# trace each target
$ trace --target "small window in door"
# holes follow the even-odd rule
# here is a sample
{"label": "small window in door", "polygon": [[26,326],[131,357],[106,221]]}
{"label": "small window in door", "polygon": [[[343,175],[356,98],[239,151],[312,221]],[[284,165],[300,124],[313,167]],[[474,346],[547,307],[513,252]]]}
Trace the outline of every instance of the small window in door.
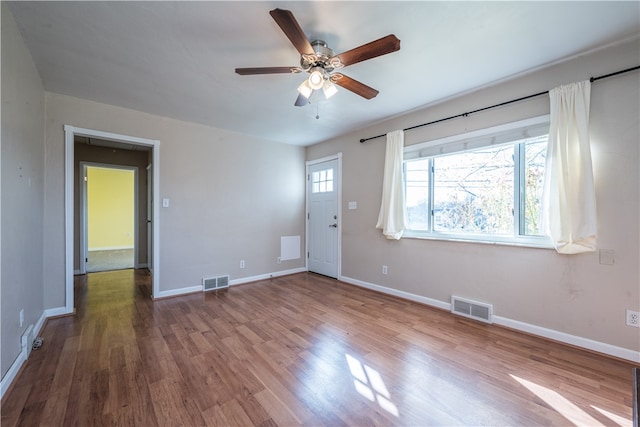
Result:
{"label": "small window in door", "polygon": [[334,177],[333,168],[324,170],[312,172],[312,193],[317,193],[332,192],[334,188]]}

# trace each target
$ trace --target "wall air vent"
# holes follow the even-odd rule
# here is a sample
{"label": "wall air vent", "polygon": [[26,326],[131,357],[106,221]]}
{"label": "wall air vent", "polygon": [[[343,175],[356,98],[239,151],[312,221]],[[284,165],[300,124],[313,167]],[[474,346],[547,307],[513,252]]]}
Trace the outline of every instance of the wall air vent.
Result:
{"label": "wall air vent", "polygon": [[229,287],[230,278],[228,274],[225,276],[211,277],[202,279],[203,291],[210,291],[215,290],[224,289]]}
{"label": "wall air vent", "polygon": [[28,358],[32,350],[35,337],[34,336],[34,329],[33,325],[29,325],[23,334],[21,338],[21,344],[22,350],[25,354],[26,358]]}
{"label": "wall air vent", "polygon": [[493,305],[461,298],[456,296],[452,296],[451,305],[451,312],[459,315],[481,321],[487,323],[492,323]]}

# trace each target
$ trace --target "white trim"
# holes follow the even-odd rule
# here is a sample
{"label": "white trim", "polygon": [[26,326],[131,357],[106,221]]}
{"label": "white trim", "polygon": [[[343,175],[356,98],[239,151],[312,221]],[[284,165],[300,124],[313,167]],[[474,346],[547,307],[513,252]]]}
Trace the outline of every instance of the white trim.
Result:
{"label": "white trim", "polygon": [[430,298],[414,294],[403,291],[374,284],[343,276],[338,279],[344,282],[371,290],[390,295],[431,306],[449,311],[451,308],[451,304],[447,302],[444,302]]}
{"label": "white trim", "polygon": [[67,311],[66,307],[59,307],[57,308],[47,309],[45,310],[43,315],[46,319],[54,317],[67,315],[74,314],[76,310]]}
{"label": "white trim", "polygon": [[308,179],[310,166],[325,162],[337,160],[338,164],[337,201],[337,207],[338,217],[337,222],[338,226],[337,231],[337,278],[341,278],[341,264],[342,258],[341,254],[342,244],[341,240],[342,232],[342,218],[343,214],[342,207],[342,161],[343,153],[339,152],[334,155],[328,156],[318,159],[305,161],[305,176],[305,251],[304,255],[305,261],[305,271],[308,271],[309,235],[309,219],[308,215],[309,211],[309,181]]}
{"label": "white trim", "polygon": [[[144,146],[152,148],[153,164],[155,164],[153,171],[153,254],[152,259],[159,261],[160,242],[159,233],[160,223],[159,219],[160,163],[160,141],[77,127],[69,125],[64,125],[65,139],[65,193],[64,197],[65,205],[65,308],[65,314],[73,313],[73,227],[74,211],[73,207],[74,191],[74,136],[77,135]],[[152,294],[154,298],[159,296],[160,272],[160,265],[157,261],[152,278]]]}
{"label": "white trim", "polygon": [[579,347],[638,363],[640,363],[640,351],[636,351],[589,339],[542,327],[499,316],[494,315],[493,318],[494,323],[503,326],[520,331]]}
{"label": "white trim", "polygon": [[[11,385],[16,378],[25,362],[28,360],[26,349],[23,348],[18,355],[3,378],[0,382],[0,400],[3,399],[5,394],[9,389]],[[46,320],[50,316],[46,315],[49,310],[44,310],[34,327],[34,336],[39,336]],[[55,310],[64,310],[64,307],[62,307]]]}
{"label": "white trim", "polygon": [[74,190],[73,186],[74,164],[74,127],[65,124],[64,128],[65,136],[65,160],[64,164],[65,172],[65,192],[64,196],[65,218],[65,225],[64,229],[65,235],[65,307],[67,311],[73,311],[73,275],[69,273],[73,272],[73,254],[74,244],[73,240],[74,232]]}
{"label": "white trim", "polygon": [[122,250],[135,249],[135,246],[110,246],[106,247],[96,247],[88,249],[87,248],[87,252],[101,251],[118,250]]}
{"label": "white trim", "polygon": [[46,321],[49,317],[53,316],[48,314],[49,310],[45,310],[40,317],[36,323],[34,327],[34,336],[39,336],[43,329]]}
{"label": "white trim", "polygon": [[154,299],[160,299],[169,297],[173,297],[198,292],[203,290],[202,285],[196,285],[198,286],[193,286],[176,289],[173,289],[165,291],[160,291],[157,296],[154,296]]}
{"label": "white trim", "polygon": [[[79,165],[79,205],[80,225],[79,229],[80,257],[80,274],[86,274],[86,260],[89,252],[109,250],[134,249],[134,266],[138,264],[139,254],[138,255],[139,245],[139,189],[140,183],[139,168],[136,166],[114,164],[86,161],[81,161]],[[119,246],[97,247],[89,248],[88,241],[88,215],[87,202],[88,204],[87,181],[83,178],[86,176],[88,168],[112,169],[129,171],[133,172],[134,200],[134,214],[133,246]]]}
{"label": "white trim", "polygon": [[[87,194],[87,183],[85,180],[87,173],[85,163],[80,161],[78,173],[78,180],[77,184],[79,189],[78,193],[79,201],[79,228],[78,232],[79,236],[79,274],[86,274],[86,266],[88,258],[88,242],[87,235],[88,237],[87,224],[87,203],[88,199]],[[75,149],[75,143],[74,145],[74,151]]]}
{"label": "white trim", "polygon": [[293,269],[286,270],[270,273],[242,278],[230,280],[229,284],[232,286],[268,279],[283,276],[299,273],[307,271],[306,267],[301,267]]}
{"label": "white trim", "polygon": [[22,366],[27,360],[26,351],[21,350],[18,356],[14,361],[5,375],[2,379],[0,383],[0,399],[3,399],[5,394],[8,390],[15,379],[20,370]]}
{"label": "white trim", "polygon": [[546,123],[550,121],[550,114],[535,117],[486,128],[476,130],[461,134],[458,134],[442,138],[405,146],[403,151],[405,155],[429,148],[442,146],[464,140],[473,139],[508,131]]}
{"label": "white trim", "polygon": [[549,238],[545,236],[506,236],[496,235],[462,234],[448,233],[435,231],[433,232],[414,230],[404,230],[403,238],[427,240],[446,241],[454,242],[471,243],[490,245],[545,249],[555,249]]}
{"label": "white trim", "polygon": [[[297,268],[259,275],[235,279],[229,281],[229,286],[234,286],[282,276],[290,275],[307,271],[304,267]],[[165,291],[161,291],[157,298],[163,298],[179,296],[203,291],[203,285],[198,285]]]}
{"label": "white trim", "polygon": [[343,154],[341,153],[343,152],[338,152],[337,154],[317,159],[311,160],[306,161],[306,166],[309,166],[334,160],[338,159],[342,159]]}
{"label": "white trim", "polygon": [[[522,332],[556,341],[607,355],[637,363],[640,363],[640,352],[629,349],[558,331],[499,316],[493,314],[493,324],[507,327]],[[338,279],[346,283],[413,301],[449,311],[452,304],[406,292],[343,276]]]}

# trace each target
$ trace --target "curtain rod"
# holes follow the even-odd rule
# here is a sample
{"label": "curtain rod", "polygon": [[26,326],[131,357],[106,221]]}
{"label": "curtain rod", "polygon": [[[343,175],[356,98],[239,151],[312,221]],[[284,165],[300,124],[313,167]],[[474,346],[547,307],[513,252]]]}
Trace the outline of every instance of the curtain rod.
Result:
{"label": "curtain rod", "polygon": [[[481,108],[471,111],[451,116],[425,123],[413,126],[403,129],[403,131],[407,131],[426,126],[462,117],[466,117],[471,114],[499,107],[513,103],[548,94],[549,91],[545,91],[507,101],[486,107]],[[592,82],[624,73],[640,69],[640,66],[636,66],[631,68],[626,69],[600,76],[596,77],[592,77],[588,80]],[[376,136],[360,139],[360,143],[364,143],[370,140],[376,139],[384,136],[387,134],[382,134]]]}

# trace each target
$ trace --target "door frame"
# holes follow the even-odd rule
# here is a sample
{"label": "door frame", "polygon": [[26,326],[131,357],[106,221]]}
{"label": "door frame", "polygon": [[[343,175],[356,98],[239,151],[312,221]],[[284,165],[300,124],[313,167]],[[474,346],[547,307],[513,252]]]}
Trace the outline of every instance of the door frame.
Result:
{"label": "door frame", "polygon": [[342,277],[341,270],[341,251],[342,243],[341,239],[342,221],[342,152],[337,152],[339,153],[318,159],[306,161],[306,168],[305,173],[306,177],[305,184],[305,270],[309,271],[309,215],[309,200],[310,196],[309,192],[310,172],[309,173],[310,166],[330,161],[337,160],[338,166],[338,179],[336,183],[337,189],[337,210],[338,214],[337,225],[337,237],[336,241],[337,249],[337,278],[339,281]]}
{"label": "door frame", "polygon": [[145,223],[147,238],[147,268],[153,275],[153,251],[148,249],[153,247],[153,217],[154,209],[153,204],[155,200],[153,190],[153,164],[149,163],[146,167],[147,191],[147,201]]}
{"label": "door frame", "polygon": [[159,254],[160,250],[159,228],[160,228],[158,203],[159,199],[160,151],[160,140],[155,140],[77,127],[64,124],[65,144],[65,162],[64,166],[65,174],[64,206],[65,216],[65,314],[70,314],[74,312],[74,289],[73,285],[74,279],[73,269],[74,257],[74,141],[75,135],[112,141],[141,146],[150,147],[152,151],[153,176],[154,180],[153,185],[154,204],[153,208],[153,246],[154,272],[152,276],[152,298],[156,298],[159,294],[160,272]]}
{"label": "door frame", "polygon": [[139,176],[138,167],[122,165],[100,163],[85,161],[81,161],[79,165],[79,203],[80,217],[79,238],[80,274],[86,274],[86,261],[88,254],[88,228],[89,222],[87,205],[88,201],[87,192],[87,181],[85,180],[87,168],[91,167],[132,171],[134,174],[134,231],[134,268],[140,268],[138,252],[139,246]]}

